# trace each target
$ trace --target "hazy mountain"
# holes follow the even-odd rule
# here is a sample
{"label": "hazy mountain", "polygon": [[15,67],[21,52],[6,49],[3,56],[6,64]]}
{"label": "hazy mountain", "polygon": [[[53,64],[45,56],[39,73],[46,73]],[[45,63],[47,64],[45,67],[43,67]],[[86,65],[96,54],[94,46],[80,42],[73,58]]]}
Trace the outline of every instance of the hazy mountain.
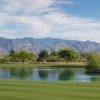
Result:
{"label": "hazy mountain", "polygon": [[66,40],[54,38],[44,38],[40,39],[30,38],[22,38],[12,39],[2,38],[1,36],[0,41],[0,55],[5,55],[10,54],[8,53],[12,50],[20,51],[21,50],[26,50],[30,52],[32,52],[37,55],[37,53],[38,55],[40,51],[45,50],[50,51],[48,52],[55,51],[59,51],[60,49],[67,48],[73,48],[78,52],[84,53],[85,52],[100,52],[100,43],[93,42],[89,41],[81,42],[83,41],[70,40]]}

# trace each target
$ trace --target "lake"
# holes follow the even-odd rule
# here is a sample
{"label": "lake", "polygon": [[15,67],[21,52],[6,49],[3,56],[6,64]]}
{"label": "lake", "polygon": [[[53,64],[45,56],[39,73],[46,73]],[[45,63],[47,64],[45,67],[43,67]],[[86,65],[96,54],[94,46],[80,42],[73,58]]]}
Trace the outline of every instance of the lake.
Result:
{"label": "lake", "polygon": [[46,67],[44,68],[0,68],[0,79],[7,79],[22,80],[34,80],[39,81],[37,80],[42,81],[59,81],[74,82],[100,82],[100,74],[96,75],[98,74],[87,74],[85,73],[85,69],[83,68],[60,68],[62,67],[58,68],[57,67],[55,68],[50,68]]}

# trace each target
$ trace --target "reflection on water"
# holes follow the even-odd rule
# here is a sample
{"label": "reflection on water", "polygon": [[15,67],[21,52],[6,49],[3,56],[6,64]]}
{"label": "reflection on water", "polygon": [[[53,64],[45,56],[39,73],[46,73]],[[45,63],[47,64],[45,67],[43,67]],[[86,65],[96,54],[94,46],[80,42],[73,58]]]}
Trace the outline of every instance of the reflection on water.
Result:
{"label": "reflection on water", "polygon": [[94,81],[99,82],[100,82],[100,77],[91,77],[91,81],[96,82]]}
{"label": "reflection on water", "polygon": [[20,79],[24,79],[32,75],[32,73],[33,73],[31,68],[11,68],[10,67],[9,72],[12,77],[19,77]]}
{"label": "reflection on water", "polygon": [[0,78],[8,79],[12,79],[21,80],[19,79],[23,80],[21,79],[26,80],[38,80],[53,81],[64,81],[79,82],[100,82],[100,74],[98,75],[92,74],[94,75],[90,74],[86,74],[85,71],[85,69],[83,68],[0,68]]}
{"label": "reflection on water", "polygon": [[65,69],[59,76],[59,80],[64,80],[64,81],[68,80],[72,80],[74,77],[74,71],[70,69]]}
{"label": "reflection on water", "polygon": [[39,70],[38,73],[39,73],[39,77],[42,79],[46,79],[48,76],[48,70]]}

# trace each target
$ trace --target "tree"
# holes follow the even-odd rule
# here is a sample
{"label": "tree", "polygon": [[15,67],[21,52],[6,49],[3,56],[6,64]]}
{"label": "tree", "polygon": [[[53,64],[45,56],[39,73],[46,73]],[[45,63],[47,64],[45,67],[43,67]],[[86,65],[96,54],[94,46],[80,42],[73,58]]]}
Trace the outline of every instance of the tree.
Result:
{"label": "tree", "polygon": [[8,63],[7,59],[4,57],[0,57],[0,62],[1,64],[6,63]]}
{"label": "tree", "polygon": [[44,50],[45,51],[41,51],[39,55],[39,58],[43,63],[49,56],[48,52]]}
{"label": "tree", "polygon": [[13,62],[19,62],[20,61],[18,52],[17,52],[13,50],[12,50],[9,55],[10,57],[10,61]]}
{"label": "tree", "polygon": [[18,54],[16,51],[12,50],[9,55],[9,56],[14,57]]}
{"label": "tree", "polygon": [[37,62],[37,57],[35,56],[33,56],[30,61],[33,62]]}
{"label": "tree", "polygon": [[60,57],[65,59],[67,61],[65,62],[70,61],[71,61],[75,59],[77,55],[74,49],[66,48],[67,49],[60,50],[58,53],[58,54]]}
{"label": "tree", "polygon": [[32,53],[29,53],[29,56],[28,60],[30,60],[32,62],[36,62],[37,61],[37,57]]}
{"label": "tree", "polygon": [[97,53],[93,53],[89,55],[87,59],[88,60],[88,64],[87,65],[86,70],[94,70],[100,68],[100,55],[96,54]]}
{"label": "tree", "polygon": [[50,56],[57,56],[59,54],[55,51],[52,51],[50,54]]}
{"label": "tree", "polygon": [[49,62],[57,62],[58,60],[58,56],[49,56],[47,60]]}
{"label": "tree", "polygon": [[9,56],[10,56],[16,51],[13,50],[11,50]]}
{"label": "tree", "polygon": [[30,59],[35,56],[33,53],[28,53],[28,60],[32,60]]}
{"label": "tree", "polygon": [[23,50],[19,52],[19,57],[23,64],[26,60],[28,60],[30,56],[30,55],[27,51]]}

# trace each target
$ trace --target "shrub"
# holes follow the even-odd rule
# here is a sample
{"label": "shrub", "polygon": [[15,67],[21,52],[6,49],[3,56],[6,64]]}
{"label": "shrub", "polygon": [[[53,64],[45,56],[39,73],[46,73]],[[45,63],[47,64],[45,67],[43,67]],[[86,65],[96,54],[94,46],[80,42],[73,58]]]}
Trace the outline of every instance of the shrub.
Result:
{"label": "shrub", "polygon": [[94,54],[90,54],[88,57],[88,63],[86,68],[87,70],[91,70],[100,68],[100,55],[93,53]]}
{"label": "shrub", "polygon": [[57,62],[58,60],[58,56],[48,56],[50,57],[46,60],[49,62]]}

